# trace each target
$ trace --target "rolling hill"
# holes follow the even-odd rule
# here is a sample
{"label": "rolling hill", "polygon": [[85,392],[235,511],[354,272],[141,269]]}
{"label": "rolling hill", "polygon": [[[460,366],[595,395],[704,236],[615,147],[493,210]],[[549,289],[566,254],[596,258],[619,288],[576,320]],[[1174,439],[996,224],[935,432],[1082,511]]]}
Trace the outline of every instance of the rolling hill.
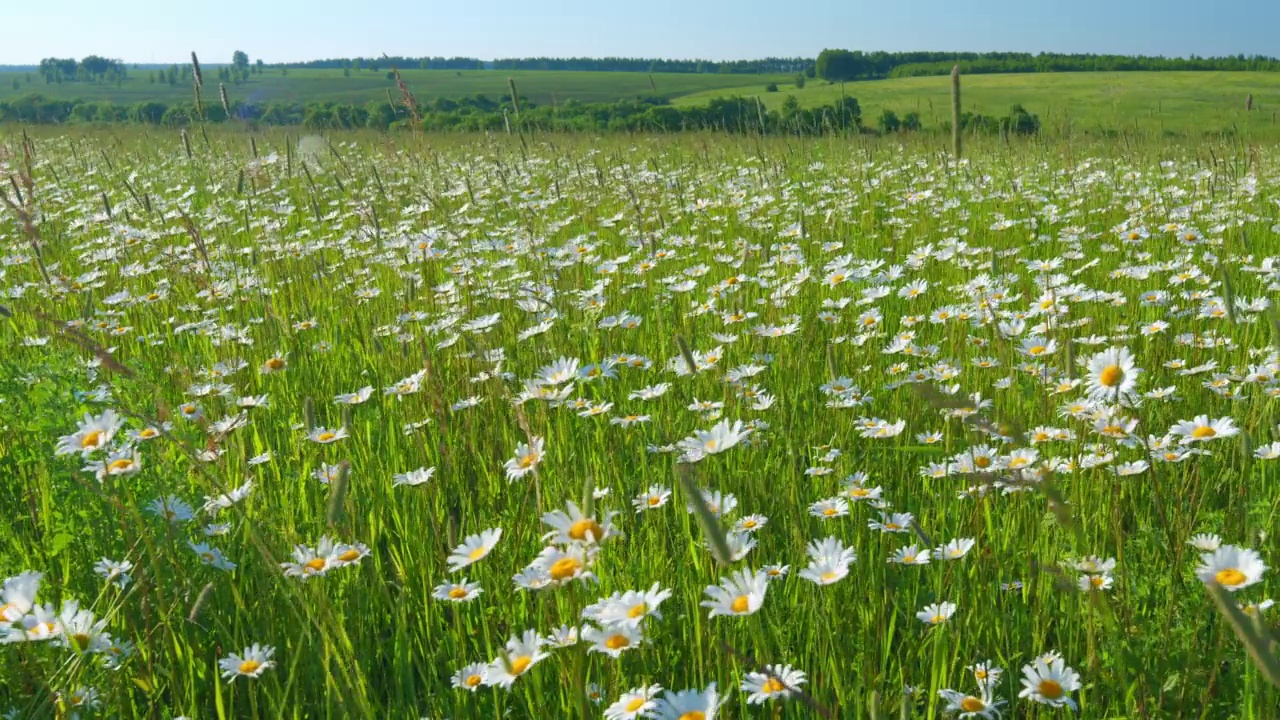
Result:
{"label": "rolling hill", "polygon": [[[1280,121],[1280,74],[1252,72],[1129,72],[1121,73],[1057,73],[973,75],[962,78],[963,110],[990,115],[1003,115],[1015,103],[1040,116],[1047,129],[1069,126],[1076,130],[1140,128],[1149,131],[1219,130],[1231,127],[1262,129]],[[885,107],[898,113],[919,112],[925,127],[934,127],[950,118],[950,79],[945,76],[875,80],[838,85],[811,79],[804,88],[797,89],[790,81],[778,84],[779,92],[765,92],[765,81],[683,95],[673,100],[676,105],[701,105],[718,96],[758,96],[767,108],[780,109],[789,97],[795,97],[804,108],[837,102],[842,94],[856,98],[862,107],[864,122],[872,125]],[[1246,112],[1246,97],[1253,95],[1253,111]]]}

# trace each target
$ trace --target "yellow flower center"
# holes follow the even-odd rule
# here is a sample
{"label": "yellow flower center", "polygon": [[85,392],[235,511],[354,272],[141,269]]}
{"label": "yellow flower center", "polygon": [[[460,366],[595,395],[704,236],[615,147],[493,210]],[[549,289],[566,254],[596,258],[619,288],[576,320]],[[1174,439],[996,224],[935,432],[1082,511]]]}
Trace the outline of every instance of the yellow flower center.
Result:
{"label": "yellow flower center", "polygon": [[1030,348],[1029,351],[1030,354],[1035,355],[1043,354],[1046,350],[1046,346],[1041,345],[1037,345]]}
{"label": "yellow flower center", "polygon": [[325,558],[313,558],[304,564],[305,569],[312,572],[319,572],[325,569],[327,562]]}
{"label": "yellow flower center", "polygon": [[1107,387],[1116,387],[1124,380],[1125,374],[1122,368],[1117,365],[1108,365],[1099,373],[1099,383]]}
{"label": "yellow flower center", "polygon": [[749,608],[749,597],[746,595],[740,595],[733,600],[730,607],[731,611],[737,614],[742,614],[747,612]]}
{"label": "yellow flower center", "polygon": [[534,452],[521,457],[518,462],[519,467],[523,469],[529,469],[537,461],[538,457]]}
{"label": "yellow flower center", "polygon": [[156,429],[148,427],[139,432],[139,437],[145,439],[153,438],[158,435],[158,431]]}
{"label": "yellow flower center", "polygon": [[835,571],[829,571],[822,574],[821,579],[825,581],[831,581],[837,578],[837,574]]}
{"label": "yellow flower center", "polygon": [[946,618],[940,614],[935,614],[930,621],[933,624],[939,624],[945,622]]}
{"label": "yellow flower center", "polygon": [[902,529],[900,525],[895,523],[891,522],[884,525],[884,528],[888,530],[898,530]]}
{"label": "yellow flower center", "polygon": [[126,458],[122,458],[110,462],[106,467],[107,471],[113,473],[124,472],[130,470],[134,465],[134,460]]}
{"label": "yellow flower center", "polygon": [[763,684],[761,688],[762,692],[770,694],[780,693],[786,690],[786,686],[776,678],[770,676]]}
{"label": "yellow flower center", "polygon": [[101,443],[101,440],[104,433],[100,430],[93,430],[83,436],[80,444],[82,448],[98,447]]}
{"label": "yellow flower center", "polygon": [[255,660],[249,659],[240,663],[237,670],[242,674],[251,674],[258,670],[261,666],[261,663]]}
{"label": "yellow flower center", "polygon": [[268,359],[265,363],[265,367],[269,370],[273,371],[283,369],[286,363],[282,358],[275,357]]}
{"label": "yellow flower center", "polygon": [[576,558],[570,557],[565,557],[552,564],[550,568],[550,574],[553,579],[557,581],[561,581],[573,577],[583,565]]}
{"label": "yellow flower center", "polygon": [[661,502],[661,497],[657,496],[650,496],[648,499],[648,506],[658,506]]}
{"label": "yellow flower center", "polygon": [[1227,568],[1217,572],[1214,577],[1215,581],[1226,587],[1233,587],[1241,585],[1245,582],[1247,578],[1245,574],[1238,569],[1234,568]]}
{"label": "yellow flower center", "polygon": [[83,632],[81,633],[77,633],[72,636],[72,639],[76,649],[82,651],[87,649],[91,639],[89,635]]}
{"label": "yellow flower center", "polygon": [[908,555],[904,556],[902,562],[908,564],[916,562],[917,556],[915,555]]}
{"label": "yellow flower center", "polygon": [[960,709],[964,712],[976,712],[984,710],[986,706],[980,699],[972,696],[967,696],[960,701]]}
{"label": "yellow flower center", "polygon": [[573,523],[568,532],[570,538],[579,541],[587,541],[589,532],[593,541],[600,541],[604,536],[604,530],[594,519],[586,518]]}
{"label": "yellow flower center", "polygon": [[694,711],[687,712],[681,715],[677,720],[705,720],[706,715],[703,711],[697,710],[692,710]]}
{"label": "yellow flower center", "polygon": [[317,441],[322,442],[328,442],[332,440],[336,437],[336,434],[332,432],[327,431],[321,433],[316,437]]}
{"label": "yellow flower center", "polygon": [[449,590],[448,595],[451,599],[457,600],[465,598],[468,594],[466,589],[462,587],[455,587]]}
{"label": "yellow flower center", "polygon": [[868,490],[864,488],[859,487],[850,489],[848,493],[851,497],[864,497],[870,494]]}
{"label": "yellow flower center", "polygon": [[988,676],[988,672],[984,669],[979,669],[974,671],[975,679],[980,682],[985,680]]}
{"label": "yellow flower center", "polygon": [[646,603],[642,602],[633,606],[628,612],[628,617],[632,619],[636,619],[644,616],[647,612],[647,607]]}
{"label": "yellow flower center", "polygon": [[349,549],[338,555],[338,560],[342,562],[352,562],[360,558],[360,552],[355,549]]}
{"label": "yellow flower center", "polygon": [[486,555],[488,551],[487,547],[481,546],[471,551],[468,556],[468,560],[475,561],[480,559]]}
{"label": "yellow flower center", "polygon": [[625,707],[625,711],[633,713],[639,710],[646,702],[645,698],[638,697],[632,699]]}
{"label": "yellow flower center", "polygon": [[1042,679],[1038,686],[1038,690],[1039,694],[1048,699],[1055,700],[1063,696],[1063,688],[1057,681],[1050,679]]}
{"label": "yellow flower center", "polygon": [[510,671],[512,675],[518,675],[527,670],[532,663],[532,658],[529,656],[519,656],[519,657],[512,659],[510,663]]}
{"label": "yellow flower center", "polygon": [[482,677],[478,674],[474,674],[469,676],[464,680],[464,684],[468,687],[475,687],[479,685],[482,681]]}
{"label": "yellow flower center", "polygon": [[604,645],[611,650],[618,650],[627,647],[630,643],[629,639],[625,636],[620,634],[616,634],[611,636],[605,640]]}
{"label": "yellow flower center", "polygon": [[1215,437],[1217,433],[1212,427],[1205,425],[1195,427],[1190,436],[1197,439],[1203,439]]}
{"label": "yellow flower center", "polygon": [[978,468],[987,468],[992,465],[992,460],[988,457],[984,456],[980,456],[975,458],[974,463]]}
{"label": "yellow flower center", "polygon": [[834,508],[826,508],[822,511],[824,516],[834,516],[838,511]]}

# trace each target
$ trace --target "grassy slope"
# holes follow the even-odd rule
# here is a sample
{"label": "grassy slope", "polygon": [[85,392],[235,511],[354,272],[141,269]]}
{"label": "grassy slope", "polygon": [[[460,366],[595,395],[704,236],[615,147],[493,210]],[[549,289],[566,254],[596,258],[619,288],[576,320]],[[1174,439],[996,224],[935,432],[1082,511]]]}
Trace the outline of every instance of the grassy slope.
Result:
{"label": "grassy slope", "polygon": [[[1213,72],[1157,73],[1134,72],[1126,73],[1083,73],[976,75],[963,77],[963,100],[966,111],[1003,115],[1015,102],[1040,115],[1048,127],[1061,127],[1068,119],[1076,129],[1140,127],[1153,130],[1183,130],[1196,127],[1218,130],[1231,125],[1258,127],[1274,125],[1273,112],[1280,109],[1280,74]],[[917,110],[928,127],[948,118],[950,89],[948,77],[924,77],[847,83],[843,92],[859,100],[865,119],[874,120],[886,106],[900,114]],[[763,93],[759,84],[693,94],[679,98],[676,104],[703,104],[713,97],[739,94],[760,96],[767,107],[779,108],[788,96],[796,96],[804,107],[830,103],[841,96],[841,86],[814,81],[798,90],[789,82],[776,93]],[[1245,115],[1245,99],[1252,92],[1255,112]]]}
{"label": "grassy slope", "polygon": [[[599,102],[656,94],[672,97],[699,92],[751,84],[752,92],[770,82],[790,82],[791,76],[749,76],[733,75],[656,73],[651,76],[642,73],[571,72],[565,71],[465,71],[407,70],[402,73],[411,90],[421,102],[438,97],[458,97],[482,93],[495,98],[508,92],[507,78],[515,78],[520,94],[541,105],[573,99],[585,102]],[[252,76],[247,84],[227,86],[230,98],[260,101],[328,101],[361,103],[385,98],[388,87],[395,93],[395,83],[385,77],[385,71],[362,71],[345,78],[340,70],[291,70],[283,77],[276,71]],[[139,70],[120,87],[79,83],[47,84],[33,72],[30,84],[25,82],[25,73],[0,73],[0,101],[36,92],[51,98],[106,100],[130,104],[151,99],[163,102],[183,101],[192,98],[192,88],[184,81],[173,86],[148,82],[149,71]],[[210,91],[210,99],[216,100],[216,83]],[[15,77],[21,81],[18,90],[11,85]]]}

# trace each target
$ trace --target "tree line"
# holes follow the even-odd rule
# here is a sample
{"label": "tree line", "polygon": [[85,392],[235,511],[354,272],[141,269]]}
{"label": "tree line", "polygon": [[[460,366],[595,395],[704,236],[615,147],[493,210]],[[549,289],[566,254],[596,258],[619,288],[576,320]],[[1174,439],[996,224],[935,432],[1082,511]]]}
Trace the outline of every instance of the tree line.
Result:
{"label": "tree line", "polygon": [[[802,108],[793,95],[778,110],[768,110],[757,98],[737,97],[716,98],[701,106],[673,106],[663,97],[640,97],[608,103],[585,103],[574,100],[555,105],[539,105],[522,96],[516,104],[508,94],[494,99],[482,94],[456,99],[440,98],[416,106],[412,112],[386,101],[372,101],[361,105],[329,102],[256,104],[237,101],[224,107],[219,103],[207,103],[199,116],[192,102],[170,105],[158,102],[141,102],[131,105],[100,102],[53,100],[34,94],[14,101],[0,101],[0,122],[60,124],[91,123],[134,124],[178,128],[198,123],[288,126],[301,126],[312,130],[371,129],[383,131],[416,127],[424,131],[518,132],[523,131],[577,132],[623,131],[646,132],[718,131],[773,134],[883,133],[914,132],[925,129],[918,112],[901,115],[886,109],[872,123],[865,123],[858,100],[849,96],[820,107]],[[961,119],[962,127],[971,132],[1033,134],[1040,128],[1039,119],[1016,105],[1007,116],[995,117],[966,113]]]}
{"label": "tree line", "polygon": [[834,82],[870,79],[949,74],[954,65],[959,65],[963,74],[1004,73],[1162,71],[1252,71],[1273,72],[1280,71],[1280,59],[1266,56],[1237,56],[1171,58],[1162,56],[997,52],[868,52],[838,49],[824,49],[815,61],[815,72],[818,77]]}
{"label": "tree line", "polygon": [[304,69],[330,69],[382,71],[394,67],[401,69],[470,70],[494,69],[501,70],[682,73],[767,74],[804,72],[813,68],[813,58],[768,58],[749,60],[723,61],[609,57],[600,58],[584,57],[557,58],[552,57],[502,58],[489,61],[468,57],[431,57],[381,56],[374,58],[336,58],[269,64],[271,68]]}
{"label": "tree line", "polygon": [[127,77],[127,68],[122,61],[95,55],[90,55],[79,60],[72,58],[42,58],[36,70],[49,82],[113,81]]}

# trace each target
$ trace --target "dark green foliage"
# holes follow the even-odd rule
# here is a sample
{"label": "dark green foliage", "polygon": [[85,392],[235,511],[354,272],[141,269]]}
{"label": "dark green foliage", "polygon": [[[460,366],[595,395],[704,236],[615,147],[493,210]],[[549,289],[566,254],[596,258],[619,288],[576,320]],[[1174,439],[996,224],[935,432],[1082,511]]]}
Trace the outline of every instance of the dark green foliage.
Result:
{"label": "dark green foliage", "polygon": [[776,83],[769,83],[765,88],[765,92],[778,92],[778,87]]}
{"label": "dark green foliage", "polygon": [[902,122],[893,110],[886,108],[882,111],[877,123],[879,131],[883,134],[898,132],[902,127]]}

